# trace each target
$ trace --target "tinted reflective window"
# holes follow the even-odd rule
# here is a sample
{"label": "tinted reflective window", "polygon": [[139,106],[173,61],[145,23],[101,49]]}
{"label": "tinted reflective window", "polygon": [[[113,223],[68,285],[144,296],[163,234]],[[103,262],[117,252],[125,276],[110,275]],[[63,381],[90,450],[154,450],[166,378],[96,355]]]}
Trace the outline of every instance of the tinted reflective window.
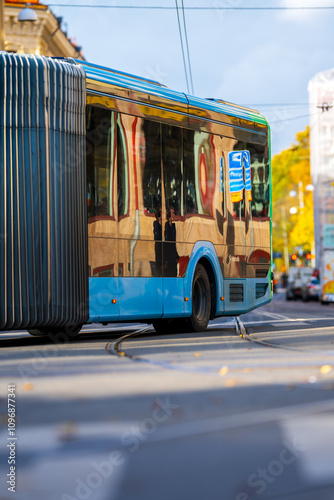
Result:
{"label": "tinted reflective window", "polygon": [[161,195],[161,151],[160,128],[160,124],[146,120],[145,120],[143,125],[145,138],[145,160],[143,170],[142,186],[144,203],[144,209],[146,213],[157,213],[162,202]]}
{"label": "tinted reflective window", "polygon": [[117,181],[118,203],[118,217],[128,214],[129,197],[128,186],[129,186],[128,179],[127,149],[126,146],[126,132],[123,126],[121,115],[118,115],[117,124]]}
{"label": "tinted reflective window", "polygon": [[[240,218],[245,216],[245,198],[248,197],[251,214],[253,218],[263,218],[269,216],[270,190],[269,185],[269,158],[266,152],[266,148],[252,144],[242,143],[238,143],[234,149],[234,151],[248,151],[250,156],[250,170],[251,192],[251,196],[247,195],[247,190],[244,189],[242,193],[242,200],[232,203],[233,207],[233,214],[235,218]],[[245,157],[242,166],[243,183],[246,188],[246,167],[249,167],[249,159],[246,166]]]}
{"label": "tinted reflective window", "polygon": [[251,171],[252,193],[252,197],[251,208],[252,216],[258,218],[269,217],[270,190],[269,183],[269,159],[265,152],[265,147],[250,145],[249,149],[251,157]]}
{"label": "tinted reflective window", "polygon": [[184,211],[184,215],[190,214],[194,214],[198,213],[197,201],[196,194],[195,169],[194,150],[194,131],[183,129],[183,194]]}
{"label": "tinted reflective window", "polygon": [[115,114],[109,110],[91,106],[87,106],[87,140],[86,144],[87,152],[87,185],[88,219],[97,216],[113,215],[112,193],[113,183],[113,168],[114,148],[113,133]]}
{"label": "tinted reflective window", "polygon": [[162,125],[162,154],[166,207],[167,210],[173,209],[175,215],[181,215],[182,197],[182,164],[182,130],[179,128],[167,125]]}
{"label": "tinted reflective window", "polygon": [[213,136],[207,133],[195,131],[194,136],[195,181],[195,188],[198,211],[199,214],[213,216],[213,203],[216,186],[216,176],[215,155],[213,141]]}
{"label": "tinted reflective window", "polygon": [[221,209],[223,216],[224,218],[226,213],[225,194],[225,164],[224,157],[222,154],[220,161],[220,181],[221,201]]}
{"label": "tinted reflective window", "polygon": [[[230,188],[230,192],[232,189],[232,185],[236,175],[237,175],[238,180],[241,184],[241,188],[236,187],[236,193],[231,194],[233,213],[234,218],[244,218],[245,216],[245,162],[243,161],[242,152],[244,150],[244,145],[239,143],[237,148],[234,148],[235,152],[237,150],[242,151],[237,156],[234,163],[232,165],[232,159],[236,155],[229,155],[229,161],[230,163],[229,168]],[[231,172],[236,168],[237,174]],[[235,198],[239,201],[234,201]]]}
{"label": "tinted reflective window", "polygon": [[200,214],[213,216],[213,200],[216,187],[216,177],[215,156],[213,142],[213,136],[204,132],[183,130],[183,144],[184,148],[183,159],[184,189],[184,214]]}

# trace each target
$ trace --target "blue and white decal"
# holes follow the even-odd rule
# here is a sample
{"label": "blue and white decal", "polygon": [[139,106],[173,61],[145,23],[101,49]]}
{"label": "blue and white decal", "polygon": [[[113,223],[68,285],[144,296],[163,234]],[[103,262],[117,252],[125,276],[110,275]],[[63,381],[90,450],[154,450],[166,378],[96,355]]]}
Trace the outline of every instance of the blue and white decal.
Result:
{"label": "blue and white decal", "polygon": [[250,155],[249,151],[245,150],[244,151],[230,152],[229,155],[229,180],[231,197],[231,201],[235,203],[243,200],[243,190],[246,189],[247,196],[248,200],[252,200],[251,187],[251,178]]}

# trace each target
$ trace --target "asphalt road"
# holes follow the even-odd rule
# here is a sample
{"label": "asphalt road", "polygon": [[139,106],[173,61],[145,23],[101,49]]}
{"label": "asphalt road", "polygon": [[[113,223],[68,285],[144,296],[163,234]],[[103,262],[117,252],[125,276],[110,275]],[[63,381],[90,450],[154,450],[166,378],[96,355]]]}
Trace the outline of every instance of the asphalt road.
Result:
{"label": "asphalt road", "polygon": [[[113,343],[122,335],[142,329],[144,325],[91,325],[70,342],[55,344],[48,339],[34,338],[24,332],[3,333],[0,337],[0,420],[1,424],[0,475],[0,499],[33,500],[198,500],[240,500],[257,499],[333,500],[334,493],[334,305],[324,306],[318,303],[286,302],[280,290],[270,305],[240,317],[247,330],[237,333],[234,318],[216,319],[204,334],[185,334],[158,336],[150,330],[124,341],[119,347],[120,355],[111,354]],[[11,415],[15,412],[15,422],[10,419],[12,436],[8,434],[8,401]],[[9,459],[15,459],[15,470],[10,468]],[[9,491],[11,479],[16,491]]]}

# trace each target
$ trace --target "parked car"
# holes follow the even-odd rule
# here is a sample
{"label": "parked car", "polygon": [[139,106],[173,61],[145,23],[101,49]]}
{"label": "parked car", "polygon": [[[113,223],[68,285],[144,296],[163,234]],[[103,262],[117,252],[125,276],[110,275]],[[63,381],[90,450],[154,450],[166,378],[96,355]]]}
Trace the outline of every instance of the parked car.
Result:
{"label": "parked car", "polygon": [[295,300],[302,297],[302,291],[305,284],[309,281],[313,274],[314,269],[306,267],[290,267],[287,283],[286,294],[286,300]]}
{"label": "parked car", "polygon": [[303,287],[302,292],[302,300],[306,302],[309,300],[319,300],[320,294],[320,280],[316,277],[312,276]]}

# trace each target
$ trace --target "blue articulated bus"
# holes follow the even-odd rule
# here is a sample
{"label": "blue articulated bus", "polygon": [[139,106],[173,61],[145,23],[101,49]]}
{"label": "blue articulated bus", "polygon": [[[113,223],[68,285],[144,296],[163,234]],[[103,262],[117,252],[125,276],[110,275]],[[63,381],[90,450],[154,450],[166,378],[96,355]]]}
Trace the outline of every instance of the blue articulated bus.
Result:
{"label": "blue articulated bus", "polygon": [[267,121],[256,111],[219,100],[198,98],[168,89],[157,82],[77,60],[2,53],[0,60],[0,330],[26,329],[33,335],[44,335],[65,330],[70,335],[76,335],[84,323],[132,321],[152,323],[157,332],[204,331],[210,319],[223,315],[234,316],[249,311],[270,301],[272,295],[271,278],[271,226],[270,133]]}

